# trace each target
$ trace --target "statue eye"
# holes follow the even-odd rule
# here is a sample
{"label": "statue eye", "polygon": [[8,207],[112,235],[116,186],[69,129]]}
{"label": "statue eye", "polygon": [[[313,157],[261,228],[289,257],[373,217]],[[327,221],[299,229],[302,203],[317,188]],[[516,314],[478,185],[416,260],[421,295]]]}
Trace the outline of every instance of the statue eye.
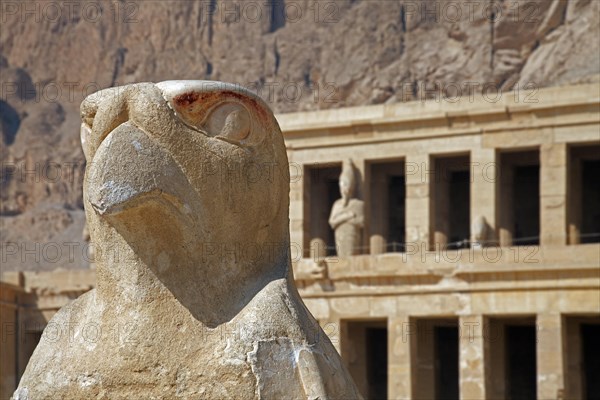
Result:
{"label": "statue eye", "polygon": [[219,136],[225,137],[231,139],[240,141],[246,138],[250,131],[250,121],[248,113],[245,109],[239,109],[231,112],[226,118],[223,127]]}
{"label": "statue eye", "polygon": [[219,106],[212,111],[204,126],[205,130],[212,136],[215,136],[230,141],[241,142],[249,136],[251,128],[251,123],[250,116],[245,107],[240,104],[234,103],[228,103]]}

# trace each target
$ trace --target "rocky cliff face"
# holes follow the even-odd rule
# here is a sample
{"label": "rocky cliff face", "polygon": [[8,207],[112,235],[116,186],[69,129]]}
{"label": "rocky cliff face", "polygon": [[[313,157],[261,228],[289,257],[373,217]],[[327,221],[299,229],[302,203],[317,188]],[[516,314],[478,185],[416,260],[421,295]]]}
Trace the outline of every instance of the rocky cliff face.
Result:
{"label": "rocky cliff face", "polygon": [[81,194],[84,164],[79,142],[79,105],[84,96],[100,88],[141,81],[158,81],[170,79],[205,79],[235,82],[257,91],[278,112],[285,112],[413,100],[436,96],[457,96],[486,90],[509,90],[515,87],[541,87],[598,80],[600,69],[600,2],[592,0],[508,0],[452,1],[288,0],[250,1],[211,0],[196,2],[183,1],[51,2],[2,2],[0,40],[2,146],[0,153],[2,168],[0,217],[3,247],[3,269],[45,269],[87,266],[81,234],[84,222]]}

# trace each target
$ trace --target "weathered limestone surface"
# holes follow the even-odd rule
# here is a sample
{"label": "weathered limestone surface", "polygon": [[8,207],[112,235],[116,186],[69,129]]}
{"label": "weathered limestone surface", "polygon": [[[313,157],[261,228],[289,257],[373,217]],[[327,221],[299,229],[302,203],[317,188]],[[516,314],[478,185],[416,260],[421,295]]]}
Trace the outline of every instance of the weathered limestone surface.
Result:
{"label": "weathered limestone surface", "polygon": [[48,325],[15,394],[15,399],[100,398],[121,399],[144,398],[327,399],[359,397],[356,388],[329,339],[302,303],[292,280],[288,221],[289,183],[287,158],[282,135],[273,114],[259,98],[236,86],[206,81],[170,81],[157,84],[143,83],[104,90],[87,98],[82,105],[81,138],[87,161],[84,201],[92,241],[111,249],[112,256],[97,261],[97,287],[62,309]]}
{"label": "weathered limestone surface", "polygon": [[538,315],[536,320],[537,326],[537,376],[538,398],[560,398],[565,386],[565,380],[563,368],[565,354],[561,351],[563,347],[563,343],[567,343],[563,336],[563,322],[560,313],[550,311],[550,312]]}
{"label": "weathered limestone surface", "polygon": [[460,339],[460,386],[461,399],[466,399],[477,400],[486,398],[485,387],[485,366],[484,347],[485,343],[484,326],[485,322],[483,316],[465,315],[460,317],[459,325],[461,330]]}

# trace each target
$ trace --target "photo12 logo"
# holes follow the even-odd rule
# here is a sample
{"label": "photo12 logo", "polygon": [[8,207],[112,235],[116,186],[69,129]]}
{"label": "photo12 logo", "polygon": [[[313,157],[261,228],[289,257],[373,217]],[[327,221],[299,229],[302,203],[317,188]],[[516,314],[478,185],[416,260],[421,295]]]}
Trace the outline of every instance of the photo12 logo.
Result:
{"label": "photo12 logo", "polygon": [[2,1],[0,4],[0,21],[4,24],[12,21],[16,21],[22,23],[38,23],[49,22],[57,23],[85,21],[91,23],[99,23],[102,19],[118,23],[138,23],[137,15],[139,10],[139,3],[131,1],[96,2],[68,1]]}
{"label": "photo12 logo", "polygon": [[461,1],[402,1],[403,14],[406,20],[421,22],[448,23],[456,23],[462,21],[474,22],[478,20],[487,20],[493,22],[498,22],[502,20],[517,23],[530,23],[535,24],[541,22],[539,3],[532,1],[520,1],[506,2],[484,1],[473,1],[469,0]]}
{"label": "photo12 logo", "polygon": [[335,23],[339,21],[340,13],[338,4],[333,1],[310,1],[312,2],[281,0],[237,1],[229,0],[215,1],[200,1],[200,24],[212,24],[216,22],[227,24],[244,22],[249,23],[256,23],[270,21],[270,27],[271,31],[288,24],[312,21],[316,23]]}
{"label": "photo12 logo", "polygon": [[426,81],[403,82],[396,89],[402,102],[417,101],[432,101],[438,103],[453,103],[464,102],[473,103],[479,100],[488,103],[497,103],[501,101],[503,97],[510,98],[516,103],[539,103],[537,95],[540,87],[534,82],[528,82],[524,84],[517,84],[510,89],[504,89],[496,82],[485,82],[469,81],[457,82],[436,80],[438,81]]}

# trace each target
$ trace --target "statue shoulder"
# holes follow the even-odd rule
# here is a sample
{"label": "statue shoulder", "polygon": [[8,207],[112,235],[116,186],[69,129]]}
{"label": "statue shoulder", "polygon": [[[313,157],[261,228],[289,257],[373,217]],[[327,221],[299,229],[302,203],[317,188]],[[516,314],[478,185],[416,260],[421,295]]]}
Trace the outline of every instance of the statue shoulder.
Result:
{"label": "statue shoulder", "polygon": [[344,208],[343,199],[341,198],[337,200],[333,203],[333,204],[331,208],[332,212],[335,211],[339,211],[339,210]]}
{"label": "statue shoulder", "polygon": [[349,206],[352,207],[364,207],[364,201],[359,199],[351,199],[349,202]]}

